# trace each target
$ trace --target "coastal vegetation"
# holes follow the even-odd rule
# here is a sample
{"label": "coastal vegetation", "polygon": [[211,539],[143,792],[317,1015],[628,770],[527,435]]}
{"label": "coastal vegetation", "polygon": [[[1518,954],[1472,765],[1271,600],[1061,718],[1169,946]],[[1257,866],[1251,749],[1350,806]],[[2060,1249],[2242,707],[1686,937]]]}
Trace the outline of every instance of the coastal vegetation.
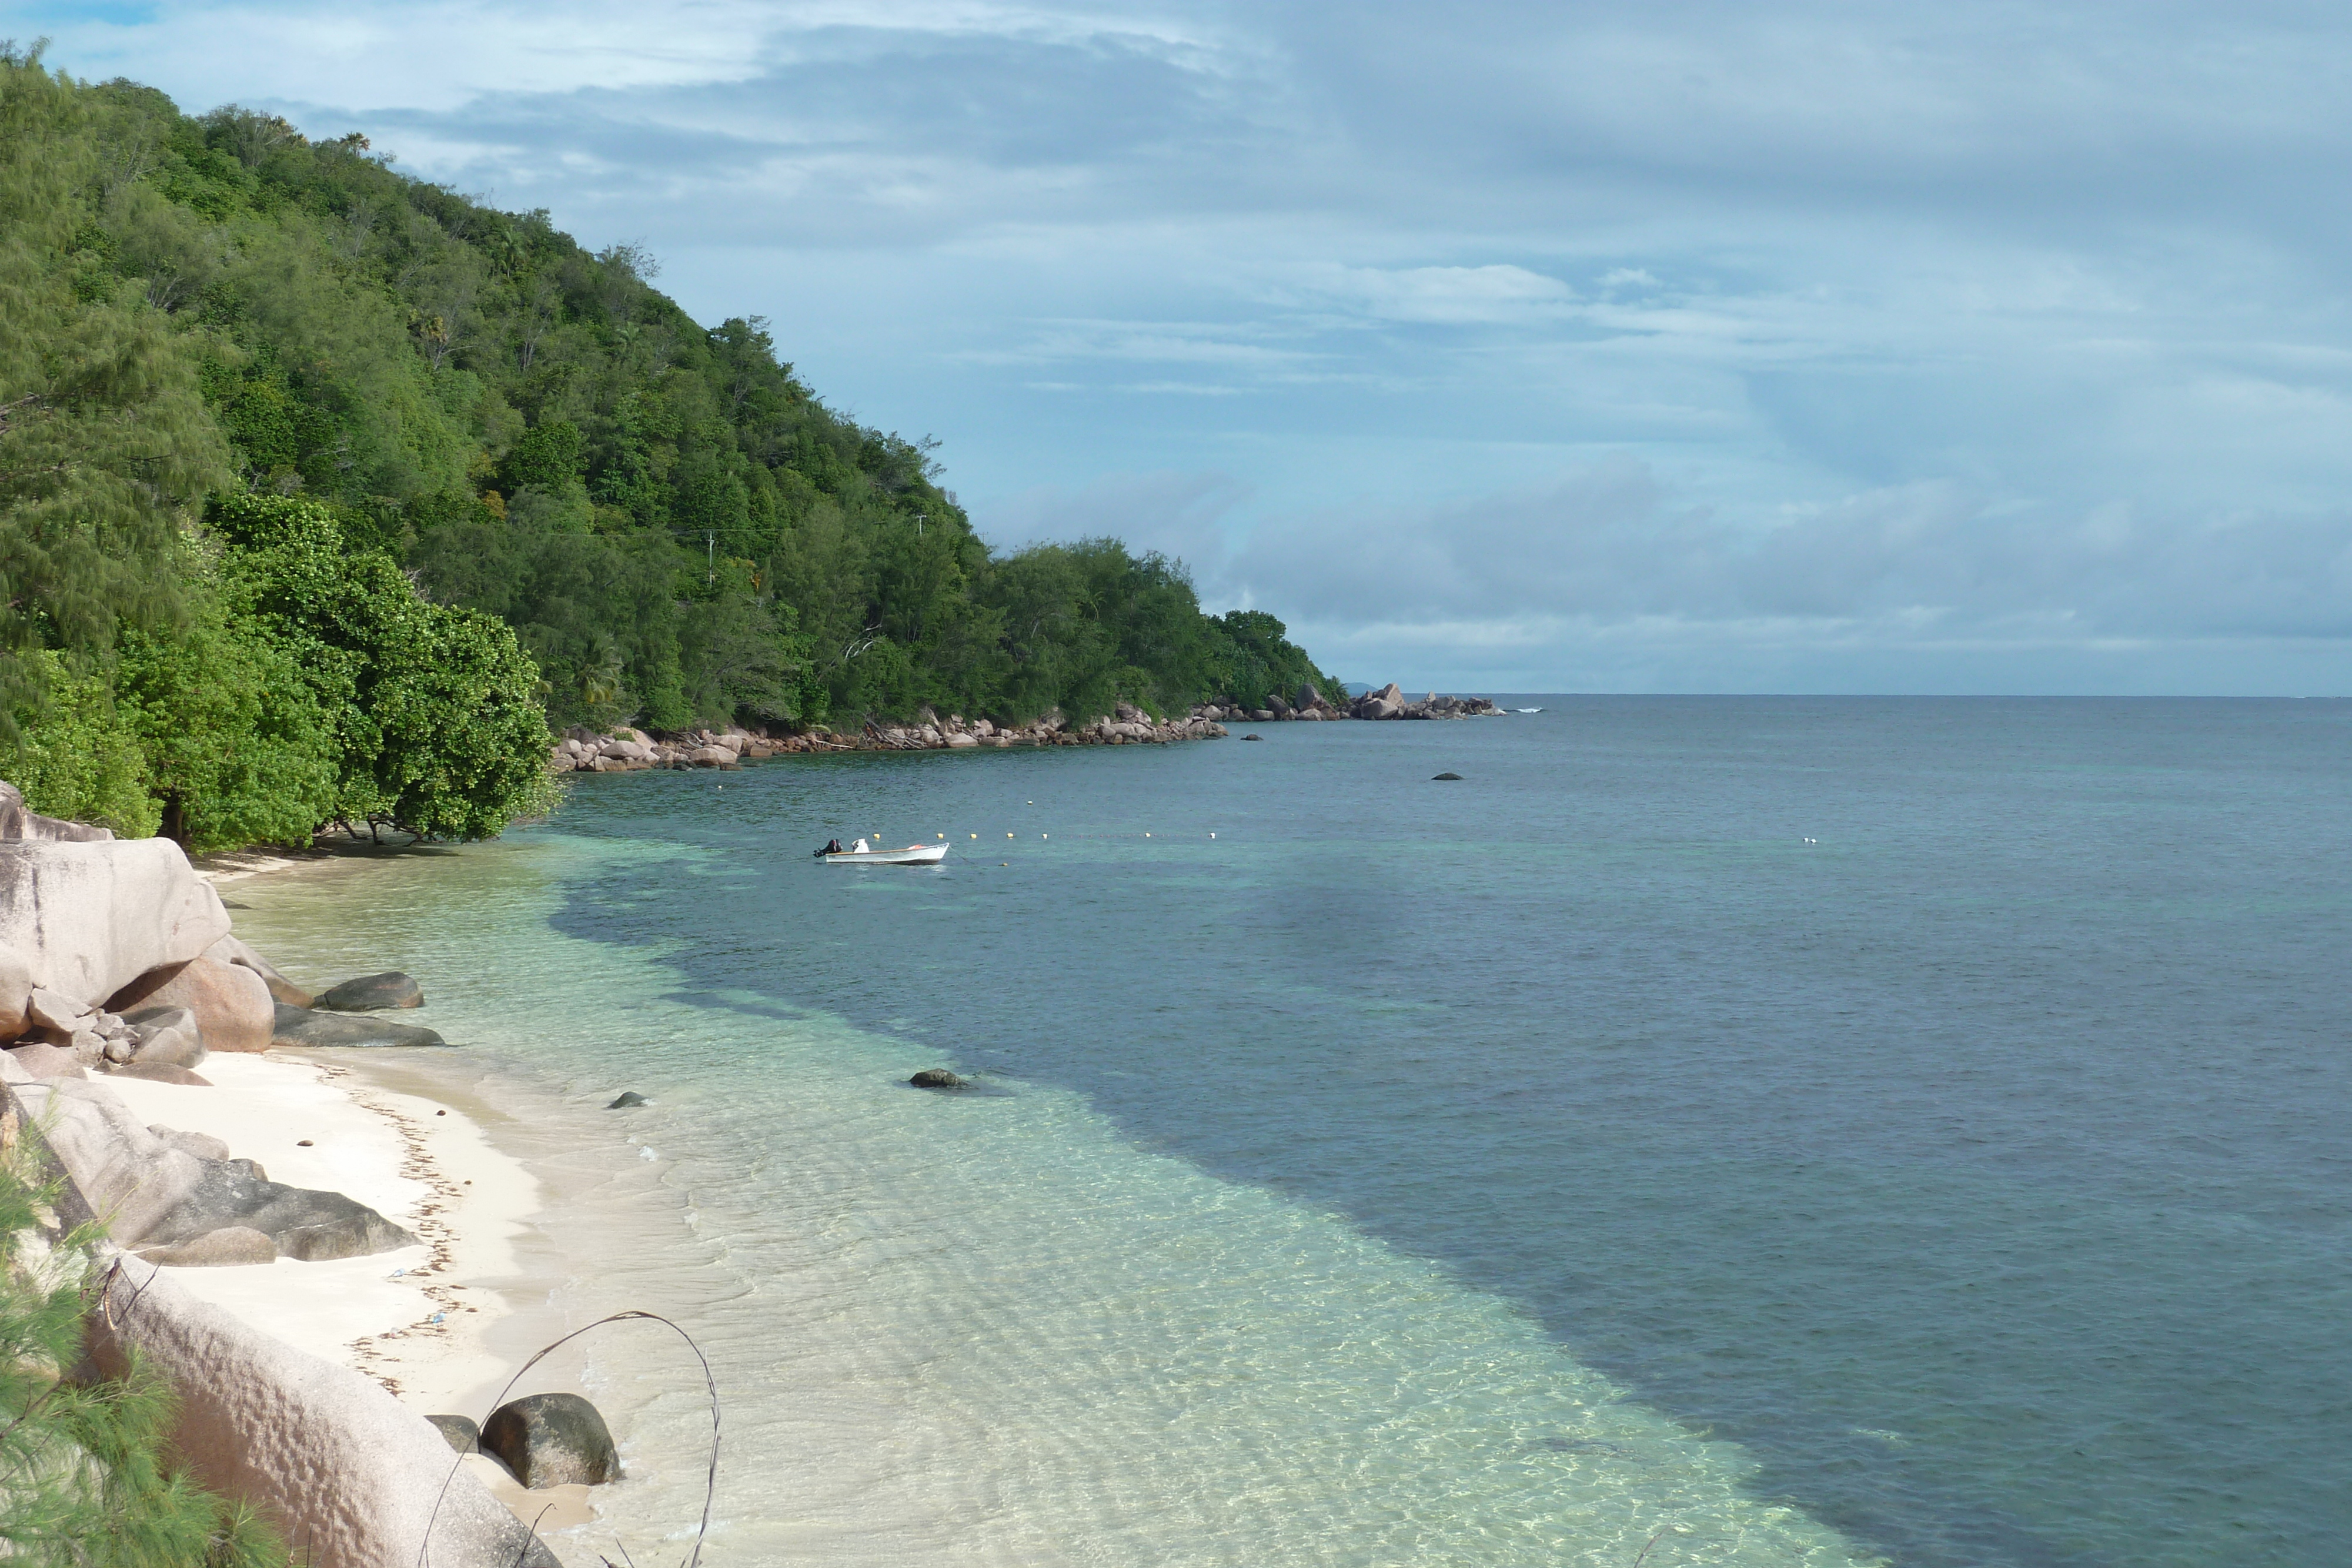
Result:
{"label": "coastal vegetation", "polygon": [[1156,714],[1221,697],[1252,707],[1310,685],[1341,706],[1347,697],[1262,612],[1204,615],[1181,564],[1105,538],[998,552],[979,538],[940,475],[933,442],[866,428],[831,411],[797,378],[758,317],[702,327],[651,285],[658,267],[642,247],[584,248],[539,213],[504,213],[401,172],[361,136],[314,141],[279,118],[232,106],[191,118],[150,87],[76,81],[11,47],[0,66],[0,765],[37,809],[207,849],[303,839],[323,823],[387,822],[435,836],[481,837],[549,804],[548,727],[803,726],[936,709],[1022,723],[1055,709],[1076,725],[1129,703]]}

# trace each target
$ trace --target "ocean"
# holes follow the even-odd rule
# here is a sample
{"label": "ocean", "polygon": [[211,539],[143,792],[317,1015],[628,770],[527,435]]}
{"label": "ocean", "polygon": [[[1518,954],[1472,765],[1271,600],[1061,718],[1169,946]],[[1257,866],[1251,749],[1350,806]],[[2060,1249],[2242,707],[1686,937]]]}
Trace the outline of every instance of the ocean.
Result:
{"label": "ocean", "polygon": [[[1254,743],[779,758],[738,771],[587,776],[555,819],[496,842],[252,883],[238,928],[297,975],[320,979],[394,966],[420,976],[459,1073],[550,1190],[530,1273],[509,1288],[574,1322],[632,1305],[673,1315],[711,1357],[726,1414],[710,1563],[1053,1564],[2318,1564],[2344,1560],[2352,1506],[2352,702],[1532,697],[1543,713],[1452,723],[1263,725]],[[692,1358],[649,1324],[602,1330],[543,1375],[576,1376],[616,1418],[630,1474],[566,1558],[681,1556],[700,1509],[709,1427]],[[854,836],[953,845],[940,868],[825,867],[810,850]],[[930,1065],[978,1077],[979,1092],[934,1094],[902,1082]]]}

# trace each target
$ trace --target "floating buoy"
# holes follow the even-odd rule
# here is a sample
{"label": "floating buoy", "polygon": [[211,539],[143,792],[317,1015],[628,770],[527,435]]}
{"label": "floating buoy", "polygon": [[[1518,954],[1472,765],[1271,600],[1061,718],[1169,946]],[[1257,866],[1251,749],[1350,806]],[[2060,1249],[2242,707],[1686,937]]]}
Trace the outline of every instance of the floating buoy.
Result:
{"label": "floating buoy", "polygon": [[1213,840],[1217,837],[1216,833],[1211,832],[1208,836]]}
{"label": "floating buoy", "polygon": [[974,832],[970,834],[971,839],[975,840],[976,841],[977,836],[976,832]]}

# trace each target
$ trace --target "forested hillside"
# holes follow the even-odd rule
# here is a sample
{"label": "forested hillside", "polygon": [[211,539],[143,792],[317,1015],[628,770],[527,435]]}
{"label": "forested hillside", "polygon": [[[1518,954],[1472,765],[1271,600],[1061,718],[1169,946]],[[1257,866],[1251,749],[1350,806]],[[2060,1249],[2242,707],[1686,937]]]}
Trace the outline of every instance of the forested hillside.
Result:
{"label": "forested hillside", "polygon": [[231,107],[190,119],[152,88],[74,82],[19,51],[0,66],[0,752],[39,808],[179,836],[196,847],[296,837],[331,819],[386,821],[457,837],[490,832],[549,798],[537,762],[546,724],[836,723],[927,705],[1018,722],[1057,706],[1075,722],[1126,699],[1157,710],[1223,695],[1253,704],[1310,680],[1345,699],[1264,613],[1202,614],[1181,566],[1106,539],[993,554],[941,485],[929,446],[835,415],[791,372],[757,317],[701,328],[651,286],[652,259],[630,246],[587,252],[540,214],[503,214],[399,172],[360,137],[314,143],[281,120]]}

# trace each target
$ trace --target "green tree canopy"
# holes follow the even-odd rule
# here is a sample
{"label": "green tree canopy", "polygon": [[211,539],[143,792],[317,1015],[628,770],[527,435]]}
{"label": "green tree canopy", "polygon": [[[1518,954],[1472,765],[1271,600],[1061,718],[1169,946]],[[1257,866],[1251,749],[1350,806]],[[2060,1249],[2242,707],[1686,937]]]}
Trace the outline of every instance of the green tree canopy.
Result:
{"label": "green tree canopy", "polygon": [[935,443],[863,426],[829,410],[779,357],[766,321],[740,316],[705,329],[655,288],[653,258],[633,246],[587,251],[538,212],[506,213],[396,171],[359,136],[315,141],[281,119],[231,105],[191,118],[150,87],[73,81],[19,52],[0,61],[0,733],[47,806],[205,845],[299,835],[323,820],[391,820],[429,833],[487,833],[543,800],[538,751],[547,721],[675,728],[740,719],[810,724],[837,715],[905,716],[922,705],[1018,722],[1055,707],[1075,722],[1129,700],[1159,712],[1217,695],[1254,704],[1327,679],[1269,616],[1204,616],[1182,565],[1102,538],[999,552],[978,537],[939,468]]}

